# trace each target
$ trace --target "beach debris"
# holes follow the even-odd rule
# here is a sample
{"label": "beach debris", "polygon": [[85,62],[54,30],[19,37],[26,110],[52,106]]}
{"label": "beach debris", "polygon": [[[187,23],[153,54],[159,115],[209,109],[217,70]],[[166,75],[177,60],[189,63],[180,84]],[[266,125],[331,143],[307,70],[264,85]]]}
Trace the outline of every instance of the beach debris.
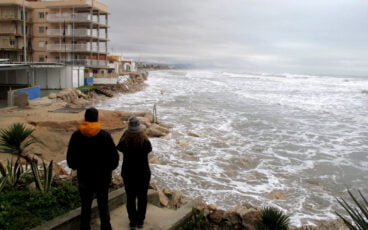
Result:
{"label": "beach debris", "polygon": [[113,97],[113,94],[112,94],[108,92],[106,91],[108,90],[102,89],[94,89],[94,90],[96,93],[104,95],[108,97]]}
{"label": "beach debris", "polygon": [[67,103],[80,104],[79,99],[82,99],[87,100],[88,98],[88,96],[79,90],[75,88],[67,88],[60,91],[60,92],[56,94],[56,98],[59,99],[60,99]]}
{"label": "beach debris", "polygon": [[153,119],[152,120],[153,123],[158,123],[157,110],[156,104],[153,105],[152,115]]}
{"label": "beach debris", "polygon": [[129,76],[127,75],[122,75],[118,76],[117,82],[118,84],[122,84],[129,80]]}

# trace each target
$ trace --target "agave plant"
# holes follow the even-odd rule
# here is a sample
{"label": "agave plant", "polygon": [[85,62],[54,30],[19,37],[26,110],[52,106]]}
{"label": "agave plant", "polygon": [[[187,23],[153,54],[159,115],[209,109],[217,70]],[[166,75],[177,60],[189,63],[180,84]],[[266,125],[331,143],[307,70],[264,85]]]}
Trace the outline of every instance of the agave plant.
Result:
{"label": "agave plant", "polygon": [[0,193],[2,191],[6,184],[8,176],[4,176],[6,177],[2,177],[0,183]]}
{"label": "agave plant", "polygon": [[30,163],[32,159],[28,156],[26,155],[24,151],[26,147],[27,147],[33,143],[35,143],[35,139],[31,136],[34,130],[32,129],[26,128],[24,124],[18,123],[16,123],[12,125],[7,129],[1,129],[0,132],[0,150],[1,152],[13,154],[18,156],[23,157]]}
{"label": "agave plant", "polygon": [[345,209],[353,221],[351,222],[340,214],[336,213],[344,222],[347,227],[351,230],[367,230],[368,228],[368,204],[367,200],[362,194],[360,191],[358,191],[360,196],[362,200],[360,201],[354,196],[350,190],[348,190],[348,192],[354,203],[354,205],[351,205],[344,200],[343,198],[337,199],[337,200],[341,206]]}
{"label": "agave plant", "polygon": [[50,190],[52,182],[53,182],[53,170],[52,172],[53,166],[53,161],[50,162],[48,166],[47,167],[44,161],[43,164],[43,178],[42,178],[40,170],[38,167],[37,163],[33,161],[31,164],[32,173],[33,173],[36,186],[39,190],[43,192],[47,192]]}
{"label": "agave plant", "polygon": [[28,172],[28,166],[26,163],[25,170],[23,167],[20,162],[20,161],[19,157],[14,164],[12,159],[11,161],[7,160],[7,164],[5,167],[1,162],[0,165],[0,172],[2,176],[3,179],[0,183],[0,187],[1,189],[7,184],[12,187],[15,187],[20,181]]}
{"label": "agave plant", "polygon": [[261,219],[259,224],[258,227],[259,230],[287,230],[289,225],[289,216],[284,214],[283,213],[283,212],[275,208],[271,207],[267,207],[262,209],[261,214]]}

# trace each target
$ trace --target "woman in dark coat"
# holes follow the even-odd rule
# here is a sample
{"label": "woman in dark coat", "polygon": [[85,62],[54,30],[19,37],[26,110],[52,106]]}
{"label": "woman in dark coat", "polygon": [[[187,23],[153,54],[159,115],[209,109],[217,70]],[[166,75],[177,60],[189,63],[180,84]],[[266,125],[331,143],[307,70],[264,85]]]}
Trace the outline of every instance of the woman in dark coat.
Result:
{"label": "woman in dark coat", "polygon": [[[129,120],[128,129],[123,134],[116,148],[123,153],[122,176],[127,197],[127,206],[126,204],[131,229],[136,229],[134,227],[143,228],[147,205],[147,195],[151,174],[148,159],[148,155],[152,150],[151,144],[145,132],[142,128],[139,120],[135,117],[131,117]],[[138,201],[138,205],[136,205],[136,201]]]}

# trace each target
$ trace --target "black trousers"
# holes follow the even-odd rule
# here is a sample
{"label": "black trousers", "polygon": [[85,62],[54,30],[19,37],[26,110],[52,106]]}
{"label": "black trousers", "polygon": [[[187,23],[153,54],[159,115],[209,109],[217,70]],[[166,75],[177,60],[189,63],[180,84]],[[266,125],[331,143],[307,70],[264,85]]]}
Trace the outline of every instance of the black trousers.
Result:
{"label": "black trousers", "polygon": [[90,230],[91,212],[91,208],[93,199],[95,194],[96,194],[98,206],[101,225],[101,230],[111,230],[112,228],[110,222],[110,215],[108,205],[108,186],[91,186],[87,184],[79,182],[79,189],[81,200],[81,213],[80,230]]}
{"label": "black trousers", "polygon": [[149,185],[150,175],[149,177],[137,179],[137,178],[124,178],[124,184],[127,198],[127,202],[126,206],[130,223],[135,224],[143,224],[145,218],[147,206],[147,194]]}

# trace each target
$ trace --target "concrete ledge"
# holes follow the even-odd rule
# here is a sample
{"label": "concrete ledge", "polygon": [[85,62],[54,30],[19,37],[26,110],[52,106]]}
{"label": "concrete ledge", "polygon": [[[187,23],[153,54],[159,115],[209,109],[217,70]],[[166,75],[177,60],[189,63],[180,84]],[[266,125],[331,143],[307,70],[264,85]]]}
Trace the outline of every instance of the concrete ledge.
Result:
{"label": "concrete ledge", "polygon": [[[52,229],[55,230],[72,230],[79,229],[80,225],[80,219],[81,207],[73,210],[65,214],[55,218],[43,224],[32,229],[33,230],[48,230]],[[119,189],[109,193],[109,209],[112,210],[120,206],[126,201],[126,197],[124,189]],[[95,199],[92,204],[92,215],[91,219],[98,217],[98,213],[97,200]]]}
{"label": "concrete ledge", "polygon": [[[80,219],[81,207],[73,210],[63,215],[57,217],[43,224],[32,229],[33,230],[72,230],[79,229],[80,225]],[[110,211],[113,210],[126,203],[126,197],[125,190],[123,188],[115,190],[109,193],[109,207]],[[156,203],[159,202],[157,196],[157,192],[149,189],[148,194],[148,202]],[[92,204],[92,213],[91,220],[98,218],[98,211],[97,200],[95,199]]]}
{"label": "concrete ledge", "polygon": [[196,201],[192,200],[193,201],[190,201],[185,205],[178,209],[176,211],[175,215],[170,217],[170,218],[165,220],[165,218],[163,219],[161,223],[162,229],[169,230],[175,230],[180,229],[180,228],[192,215],[192,208],[196,206]]}

